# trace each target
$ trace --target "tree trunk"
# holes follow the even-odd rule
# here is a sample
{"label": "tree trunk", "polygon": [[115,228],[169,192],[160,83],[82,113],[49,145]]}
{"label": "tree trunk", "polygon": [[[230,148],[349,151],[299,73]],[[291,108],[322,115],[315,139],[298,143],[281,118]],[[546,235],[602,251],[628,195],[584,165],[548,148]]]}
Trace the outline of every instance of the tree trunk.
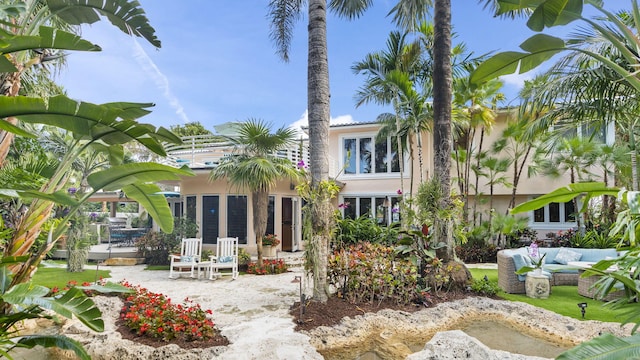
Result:
{"label": "tree trunk", "polygon": [[[441,184],[445,201],[440,208],[450,208],[450,177],[451,147],[451,111],[452,89],[452,75],[450,55],[451,51],[451,0],[436,0],[434,8],[434,46],[433,51],[434,63],[433,80],[434,94],[433,98],[434,120],[434,175]],[[434,236],[436,241],[443,241],[448,245],[437,254],[445,263],[454,259],[454,248],[453,239],[450,235],[451,223],[447,220]]]}
{"label": "tree trunk", "polygon": [[515,208],[515,204],[517,192],[517,188],[523,171],[529,155],[532,148],[531,145],[529,145],[525,154],[521,161],[520,165],[518,165],[517,158],[514,162],[514,178],[513,183],[512,194],[510,202],[506,212],[508,215],[509,209]]}
{"label": "tree trunk", "polygon": [[257,253],[258,257],[257,264],[260,269],[263,265],[263,251],[262,238],[266,231],[267,226],[269,193],[266,191],[260,191],[252,192],[253,228],[256,237]]}
{"label": "tree trunk", "polygon": [[[313,191],[321,191],[321,183],[328,181],[328,137],[330,118],[330,104],[329,81],[326,29],[326,16],[327,0],[309,0],[309,13],[308,76],[308,110],[310,153],[310,164]],[[327,302],[329,295],[327,279],[329,240],[330,231],[315,232],[331,217],[330,199],[320,196],[318,201],[326,204],[310,204],[318,211],[313,211],[312,220],[314,234],[310,240],[314,253],[312,258],[314,283],[313,297],[316,301]]]}

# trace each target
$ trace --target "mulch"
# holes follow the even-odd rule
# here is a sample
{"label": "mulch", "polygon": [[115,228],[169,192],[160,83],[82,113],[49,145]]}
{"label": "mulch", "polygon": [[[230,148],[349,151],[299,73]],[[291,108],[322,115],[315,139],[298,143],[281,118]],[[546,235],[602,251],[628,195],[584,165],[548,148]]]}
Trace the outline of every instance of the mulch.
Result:
{"label": "mulch", "polygon": [[309,300],[305,302],[303,313],[300,310],[300,302],[295,302],[290,308],[290,314],[293,318],[296,325],[295,331],[309,331],[320,326],[326,326],[331,327],[340,323],[344,317],[348,317],[352,318],[367,313],[374,313],[384,309],[388,309],[412,313],[419,310],[437,305],[439,303],[458,300],[466,298],[470,296],[477,296],[477,294],[464,291],[452,291],[435,296],[431,296],[427,303],[398,304],[394,301],[378,301],[353,304],[345,299],[335,296],[329,298],[326,303]]}

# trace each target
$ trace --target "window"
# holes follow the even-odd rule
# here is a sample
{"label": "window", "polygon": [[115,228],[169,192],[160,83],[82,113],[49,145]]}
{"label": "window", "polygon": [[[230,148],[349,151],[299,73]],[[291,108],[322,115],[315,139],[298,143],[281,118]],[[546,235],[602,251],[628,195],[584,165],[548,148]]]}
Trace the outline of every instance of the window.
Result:
{"label": "window", "polygon": [[345,174],[397,173],[400,171],[399,158],[397,151],[397,140],[390,138],[377,140],[375,136],[362,136],[364,137],[344,138],[342,142],[343,159],[344,170]]}
{"label": "window", "polygon": [[275,197],[273,196],[269,196],[268,209],[268,217],[266,230],[265,235],[268,234],[275,234]]}
{"label": "window", "polygon": [[183,215],[183,206],[182,202],[177,202],[173,203],[173,209],[174,217],[182,217]]}
{"label": "window", "polygon": [[202,196],[202,221],[201,223],[203,243],[208,244],[215,244],[219,235],[219,196]]}
{"label": "window", "polygon": [[591,142],[602,144],[608,144],[609,142],[613,143],[613,140],[609,138],[613,132],[613,123],[603,124],[601,122],[581,123],[573,123],[569,121],[560,121],[552,127],[561,132],[562,136],[565,138],[572,138],[576,137],[590,139]]}
{"label": "window", "polygon": [[227,197],[227,237],[238,237],[238,242],[241,244],[247,244],[247,196],[235,196],[231,195]]}
{"label": "window", "polygon": [[362,216],[366,216],[375,219],[379,225],[390,225],[391,223],[400,221],[399,206],[400,198],[393,196],[378,196],[362,197],[344,197],[342,205],[343,217],[346,218],[355,219]]}
{"label": "window", "polygon": [[186,217],[191,220],[194,221],[196,220],[196,196],[187,196],[186,199]]}
{"label": "window", "polygon": [[533,215],[533,222],[536,223],[559,224],[567,224],[575,225],[575,207],[573,201],[562,203],[551,203],[541,208],[534,210]]}

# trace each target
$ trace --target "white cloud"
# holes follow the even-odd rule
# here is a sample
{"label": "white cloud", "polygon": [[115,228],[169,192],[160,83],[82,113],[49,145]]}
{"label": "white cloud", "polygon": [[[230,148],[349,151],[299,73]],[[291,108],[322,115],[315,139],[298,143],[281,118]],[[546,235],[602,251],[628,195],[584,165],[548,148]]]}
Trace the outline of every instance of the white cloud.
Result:
{"label": "white cloud", "polygon": [[[307,134],[302,129],[308,127],[308,110],[305,111],[298,120],[289,125],[288,127],[293,129],[297,132],[298,136],[307,137]],[[335,117],[330,118],[330,125],[339,125],[355,123],[354,119],[351,115],[347,114],[348,115],[342,115]]]}
{"label": "white cloud", "polygon": [[191,122],[185,112],[183,107],[177,97],[172,93],[168,79],[160,70],[146,52],[140,45],[137,40],[134,39],[134,53],[133,55],[137,62],[141,65],[143,69],[153,80],[156,86],[161,90],[164,97],[168,102],[171,108],[173,108],[180,119],[185,123]]}

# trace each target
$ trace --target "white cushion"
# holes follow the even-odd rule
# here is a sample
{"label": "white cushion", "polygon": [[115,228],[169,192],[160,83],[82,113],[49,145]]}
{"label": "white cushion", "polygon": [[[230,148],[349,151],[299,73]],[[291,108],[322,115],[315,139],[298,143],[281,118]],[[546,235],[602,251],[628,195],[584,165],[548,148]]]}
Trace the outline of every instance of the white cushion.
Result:
{"label": "white cushion", "polygon": [[581,259],[582,255],[581,253],[565,248],[561,248],[554,259],[554,262],[561,264],[567,265],[568,262],[578,261]]}
{"label": "white cushion", "polygon": [[180,259],[181,262],[191,262],[193,261],[193,257],[191,256],[181,256]]}

